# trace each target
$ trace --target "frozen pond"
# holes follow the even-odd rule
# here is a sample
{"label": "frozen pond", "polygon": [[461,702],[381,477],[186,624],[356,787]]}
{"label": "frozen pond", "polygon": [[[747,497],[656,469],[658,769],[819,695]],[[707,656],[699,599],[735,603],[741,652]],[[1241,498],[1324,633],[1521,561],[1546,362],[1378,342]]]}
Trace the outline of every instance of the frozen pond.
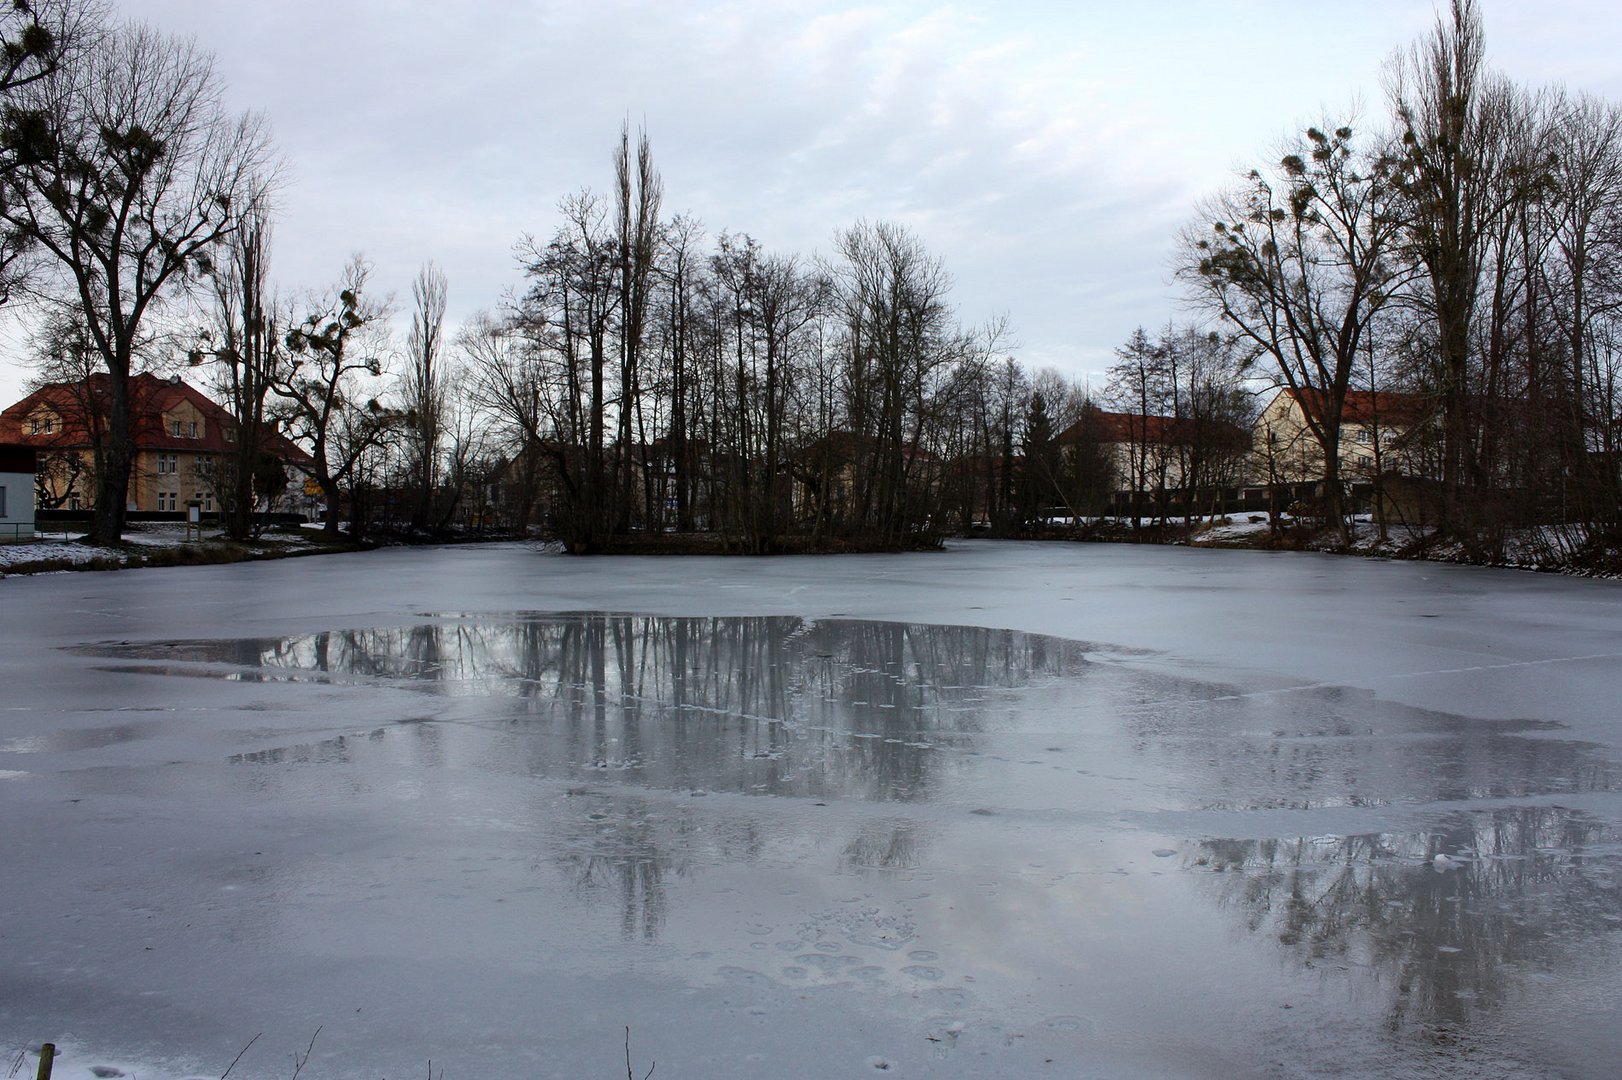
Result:
{"label": "frozen pond", "polygon": [[637,1077],[807,1076],[1612,1076],[1622,1053],[1622,586],[1524,574],[1307,556],[1065,545],[966,544],[935,555],[806,559],[566,559],[515,546],[391,552],[254,564],[0,581],[0,1062],[48,1039],[63,1047],[58,1076],[217,1077],[256,1033],[232,1077],[288,1077],[317,1030],[307,1077],[401,1075],[576,1077],[622,1074],[628,1025]]}

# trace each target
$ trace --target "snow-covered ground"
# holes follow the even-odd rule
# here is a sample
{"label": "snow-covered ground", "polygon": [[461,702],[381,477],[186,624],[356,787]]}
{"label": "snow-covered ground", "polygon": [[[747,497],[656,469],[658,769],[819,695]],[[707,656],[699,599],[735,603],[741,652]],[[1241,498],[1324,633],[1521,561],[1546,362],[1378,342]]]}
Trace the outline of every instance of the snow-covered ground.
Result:
{"label": "snow-covered ground", "polygon": [[[0,576],[16,568],[52,564],[66,569],[122,559],[122,554],[114,550],[87,546],[81,543],[83,532],[57,529],[41,529],[34,540],[20,543],[0,543]],[[220,537],[220,530],[210,527],[200,533],[188,531],[184,523],[141,523],[128,526],[124,538],[131,547],[150,549],[178,547],[199,540]],[[267,534],[265,540],[279,539],[278,534]]]}
{"label": "snow-covered ground", "polygon": [[763,559],[567,558],[520,545],[398,550],[303,560],[0,580],[0,1072],[33,1075],[29,1047],[56,1042],[58,1078],[219,1076],[254,1035],[232,1077],[287,1079],[315,1036],[307,1077],[447,1076],[617,1076],[629,1026],[634,1070],[660,1077],[1610,1076],[1622,1054],[1622,729],[1622,584],[1458,567],[1305,555],[1103,545],[974,543],[937,554]]}

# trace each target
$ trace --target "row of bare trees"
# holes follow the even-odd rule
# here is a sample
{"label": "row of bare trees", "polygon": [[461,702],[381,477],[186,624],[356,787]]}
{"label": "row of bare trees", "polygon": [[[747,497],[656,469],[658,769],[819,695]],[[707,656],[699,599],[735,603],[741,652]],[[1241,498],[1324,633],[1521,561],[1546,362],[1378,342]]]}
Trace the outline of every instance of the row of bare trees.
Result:
{"label": "row of bare trees", "polygon": [[[116,542],[124,530],[134,455],[135,375],[186,354],[233,417],[233,451],[213,463],[212,487],[231,535],[253,536],[269,499],[286,488],[284,437],[306,451],[310,486],[336,532],[340,519],[429,530],[458,520],[547,527],[577,550],[594,550],[629,532],[702,531],[719,534],[730,548],[762,552],[800,544],[899,546],[986,518],[1012,525],[1078,497],[1052,449],[1052,406],[1066,425],[1080,416],[1078,391],[1049,374],[1044,395],[1008,356],[1004,329],[965,330],[951,309],[946,268],[903,226],[862,222],[837,234],[828,258],[768,254],[750,237],[725,233],[711,241],[691,218],[663,216],[663,187],[646,140],[621,131],[610,195],[585,192],[565,200],[556,232],[518,245],[523,284],[502,310],[449,330],[446,279],[429,264],[415,280],[405,341],[391,339],[394,304],[370,285],[368,264],[357,256],[329,289],[290,300],[276,295],[270,274],[273,204],[280,164],[261,117],[228,112],[207,53],[149,27],[116,23],[99,0],[29,0],[0,14],[5,66],[0,69],[0,285],[36,307],[42,380],[80,387],[94,454],[81,484],[94,488],[92,541]],[[1034,430],[1039,468],[1020,467]]]}
{"label": "row of bare trees", "polygon": [[206,366],[212,391],[233,415],[238,436],[232,458],[219,464],[214,487],[228,535],[252,537],[266,520],[263,512],[288,485],[283,437],[304,451],[309,482],[324,508],[327,533],[335,537],[346,515],[353,537],[379,526],[422,531],[441,529],[457,518],[470,476],[468,461],[476,455],[471,414],[453,393],[454,363],[445,342],[448,281],[430,262],[414,278],[409,324],[402,344],[392,333],[393,303],[371,287],[372,266],[358,255],[348,263],[333,286],[288,301],[275,296],[264,273],[269,220],[255,214],[226,246],[227,264],[214,278],[214,297],[192,363]]}
{"label": "row of bare trees", "polygon": [[[560,205],[562,223],[547,239],[524,238],[518,249],[524,284],[503,312],[474,319],[457,341],[473,401],[506,453],[500,465],[514,520],[544,519],[573,550],[596,550],[629,533],[709,532],[735,550],[762,552],[802,546],[905,546],[1014,504],[1010,490],[1030,420],[1033,385],[1007,354],[1004,328],[965,329],[954,316],[948,271],[909,230],[895,224],[860,222],[835,235],[831,256],[815,258],[769,253],[747,235],[723,233],[711,241],[690,217],[661,218],[663,188],[645,135],[633,141],[628,128],[620,133],[612,194],[581,192]],[[1062,498],[1054,483],[1025,504],[1050,506]],[[1063,385],[1053,396],[1080,400],[1079,391]]]}
{"label": "row of bare trees", "polygon": [[1222,511],[1225,491],[1251,479],[1250,429],[1255,419],[1255,399],[1247,385],[1247,353],[1234,338],[1191,325],[1168,326],[1152,337],[1140,326],[1116,352],[1116,361],[1108,370],[1103,399],[1113,413],[1091,412],[1088,419],[1112,426],[1094,440],[1119,446],[1116,481],[1131,502],[1114,510],[1136,530],[1145,524],[1160,529],[1171,523],[1175,504],[1185,529],[1199,516]]}
{"label": "row of bare trees", "polygon": [[1406,507],[1483,559],[1501,558],[1508,535],[1529,526],[1569,556],[1586,547],[1615,548],[1619,542],[1618,449],[1622,328],[1622,106],[1590,96],[1518,85],[1486,65],[1482,15],[1474,0],[1451,0],[1429,35],[1393,58],[1386,75],[1388,120],[1365,129],[1348,120],[1315,125],[1235,186],[1205,201],[1183,239],[1182,275],[1202,307],[1249,350],[1253,374],[1322,402],[1305,417],[1321,452],[1326,509],[1331,520],[1343,521],[1340,437],[1347,394],[1356,390],[1395,391],[1416,404],[1386,480],[1401,472]]}
{"label": "row of bare trees", "polygon": [[1056,445],[1056,435],[1086,416],[1085,395],[1050,372],[1033,379],[1009,357],[1006,328],[965,329],[950,304],[950,275],[914,234],[897,224],[860,222],[838,233],[827,257],[770,254],[744,234],[709,238],[693,219],[663,216],[663,187],[646,140],[621,131],[610,195],[583,192],[564,201],[556,232],[518,245],[523,284],[503,309],[449,333],[445,277],[429,264],[415,280],[405,341],[391,340],[394,305],[371,286],[368,264],[357,256],[329,289],[288,300],[271,286],[272,210],[280,165],[261,117],[226,111],[210,57],[193,43],[113,20],[97,0],[35,0],[3,15],[6,68],[0,72],[0,269],[7,294],[37,305],[44,378],[85,388],[84,420],[93,442],[93,541],[115,542],[123,533],[134,455],[135,375],[177,353],[189,356],[233,418],[233,451],[213,464],[212,487],[231,535],[253,536],[269,498],[287,487],[283,437],[305,450],[311,485],[336,532],[340,518],[427,530],[459,520],[547,526],[577,550],[595,550],[630,532],[709,531],[735,550],[769,551],[798,545],[899,547],[981,521],[1014,530],[1058,506],[1077,514],[1114,482],[1106,455]]}

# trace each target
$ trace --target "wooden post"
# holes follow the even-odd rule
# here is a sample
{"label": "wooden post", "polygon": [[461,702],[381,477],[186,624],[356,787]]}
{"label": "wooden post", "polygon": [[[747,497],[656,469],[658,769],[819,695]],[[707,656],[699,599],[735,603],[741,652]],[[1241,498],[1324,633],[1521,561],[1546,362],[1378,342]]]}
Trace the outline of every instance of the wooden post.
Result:
{"label": "wooden post", "polygon": [[53,1064],[56,1049],[54,1044],[48,1042],[43,1044],[40,1051],[37,1075],[37,1080],[51,1080]]}

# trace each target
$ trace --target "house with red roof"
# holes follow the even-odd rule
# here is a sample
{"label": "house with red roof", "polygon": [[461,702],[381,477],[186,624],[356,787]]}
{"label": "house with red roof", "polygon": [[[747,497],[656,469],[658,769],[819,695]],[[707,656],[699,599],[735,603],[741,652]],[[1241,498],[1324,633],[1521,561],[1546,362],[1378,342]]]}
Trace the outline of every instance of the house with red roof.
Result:
{"label": "house with red roof", "polygon": [[[131,426],[135,448],[128,492],[128,511],[179,512],[193,499],[204,514],[219,510],[216,479],[225,476],[224,466],[237,451],[237,424],[229,411],[179,378],[142,373],[130,380]],[[83,381],[46,384],[0,413],[0,441],[30,448],[38,456],[35,487],[40,509],[89,509],[95,499],[94,447],[107,418],[108,377],[100,372]],[[305,452],[277,433],[263,437],[264,451],[275,456],[289,473],[291,488],[314,463]]]}
{"label": "house with red roof", "polygon": [[[1434,415],[1429,399],[1414,394],[1352,390],[1346,393],[1339,424],[1339,450],[1342,476],[1349,480],[1365,480],[1390,471],[1415,472],[1408,459],[1414,451],[1414,436]],[[1323,478],[1323,457],[1320,443],[1311,430],[1310,420],[1321,423],[1327,412],[1327,398],[1321,390],[1286,388],[1280,390],[1262,411],[1252,429],[1255,479],[1264,482],[1309,482]]]}
{"label": "house with red roof", "polygon": [[1094,442],[1108,453],[1119,490],[1142,492],[1181,488],[1192,482],[1202,485],[1234,482],[1226,465],[1239,459],[1248,445],[1248,434],[1241,428],[1225,421],[1106,411],[1090,407],[1084,416],[1054,438],[1061,449]]}

